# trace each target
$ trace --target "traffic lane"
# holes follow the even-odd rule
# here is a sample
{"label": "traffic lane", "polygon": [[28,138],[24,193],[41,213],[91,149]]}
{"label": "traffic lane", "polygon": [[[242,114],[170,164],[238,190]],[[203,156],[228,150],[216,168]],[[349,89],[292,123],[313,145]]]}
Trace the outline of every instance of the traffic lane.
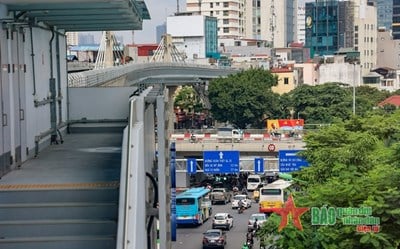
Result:
{"label": "traffic lane", "polygon": [[[240,249],[246,239],[247,227],[248,220],[251,214],[258,212],[258,204],[253,201],[252,207],[246,210],[242,214],[238,214],[237,209],[231,209],[231,203],[224,205],[213,205],[213,211],[212,216],[219,212],[226,212],[231,214],[234,218],[234,225],[229,231],[225,231],[227,235],[227,244],[224,249]],[[207,230],[212,228],[212,217],[203,224],[204,225],[199,226],[189,227],[181,227],[177,228],[177,241],[172,243],[172,249],[197,249],[202,248],[202,241],[203,233]],[[259,244],[257,240],[255,240],[255,248],[259,248]]]}

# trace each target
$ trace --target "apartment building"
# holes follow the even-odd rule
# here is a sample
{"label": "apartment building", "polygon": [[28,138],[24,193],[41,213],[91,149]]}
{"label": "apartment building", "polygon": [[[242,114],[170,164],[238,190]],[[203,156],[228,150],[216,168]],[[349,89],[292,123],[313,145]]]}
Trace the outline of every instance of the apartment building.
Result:
{"label": "apartment building", "polygon": [[227,1],[217,0],[186,0],[186,11],[189,12],[196,13],[199,15],[208,16],[217,18],[217,30],[218,38],[243,38],[245,34],[245,0],[231,0]]}
{"label": "apartment building", "polygon": [[297,40],[296,34],[297,32],[297,18],[296,14],[297,10],[297,0],[255,0],[251,1],[239,0],[230,0],[226,1],[218,0],[186,0],[186,8],[187,12],[192,12],[207,16],[216,17],[218,21],[218,38],[246,39],[267,40],[270,47],[285,47],[290,43]]}
{"label": "apartment building", "polygon": [[360,61],[362,68],[362,73],[363,75],[367,74],[376,67],[377,59],[377,33],[378,29],[377,22],[377,11],[376,7],[372,1],[367,3],[363,0],[354,0],[354,49],[360,52]]}

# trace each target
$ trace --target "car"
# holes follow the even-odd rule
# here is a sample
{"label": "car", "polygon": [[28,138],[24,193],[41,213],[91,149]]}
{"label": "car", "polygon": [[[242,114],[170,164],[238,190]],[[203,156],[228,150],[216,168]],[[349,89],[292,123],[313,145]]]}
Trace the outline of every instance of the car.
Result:
{"label": "car", "polygon": [[250,198],[246,195],[240,194],[234,196],[231,202],[232,204],[232,209],[237,209],[239,206],[239,201],[242,200],[243,200],[245,204],[245,208],[249,208],[251,207],[251,203],[252,203]]}
{"label": "car", "polygon": [[267,215],[263,213],[256,213],[251,215],[248,221],[248,232],[249,232],[253,231],[255,219],[257,219],[257,223],[259,227],[261,227],[263,223],[267,221]]}
{"label": "car", "polygon": [[226,239],[227,241],[226,233],[220,229],[210,229],[203,233],[202,245],[203,249],[210,248],[210,247],[215,248],[215,247],[224,248],[227,242]]}
{"label": "car", "polygon": [[214,229],[219,228],[229,230],[233,227],[233,217],[231,214],[227,213],[216,213],[213,218],[212,223],[212,228]]}

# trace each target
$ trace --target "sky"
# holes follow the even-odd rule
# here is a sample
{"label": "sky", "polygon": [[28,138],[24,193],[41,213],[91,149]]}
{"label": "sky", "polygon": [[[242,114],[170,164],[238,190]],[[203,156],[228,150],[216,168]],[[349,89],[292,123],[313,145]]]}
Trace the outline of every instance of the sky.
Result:
{"label": "sky", "polygon": [[[134,37],[135,43],[156,43],[156,27],[163,24],[166,20],[167,16],[171,16],[176,12],[177,6],[177,0],[145,0],[145,2],[150,14],[151,20],[143,20],[143,27],[142,31],[134,31]],[[185,10],[186,1],[184,0],[179,0],[180,11]],[[125,35],[124,40],[125,42]]]}

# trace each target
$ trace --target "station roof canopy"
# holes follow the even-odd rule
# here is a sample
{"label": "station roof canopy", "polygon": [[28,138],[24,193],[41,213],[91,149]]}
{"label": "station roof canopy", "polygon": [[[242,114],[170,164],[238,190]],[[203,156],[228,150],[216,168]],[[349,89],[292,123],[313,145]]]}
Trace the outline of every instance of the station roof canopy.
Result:
{"label": "station roof canopy", "polygon": [[67,32],[80,31],[106,31],[129,30],[141,30],[143,20],[151,18],[144,0],[33,0],[0,0],[0,3],[5,4],[8,10],[13,13],[15,19],[19,20],[24,19],[29,19],[64,30]]}

